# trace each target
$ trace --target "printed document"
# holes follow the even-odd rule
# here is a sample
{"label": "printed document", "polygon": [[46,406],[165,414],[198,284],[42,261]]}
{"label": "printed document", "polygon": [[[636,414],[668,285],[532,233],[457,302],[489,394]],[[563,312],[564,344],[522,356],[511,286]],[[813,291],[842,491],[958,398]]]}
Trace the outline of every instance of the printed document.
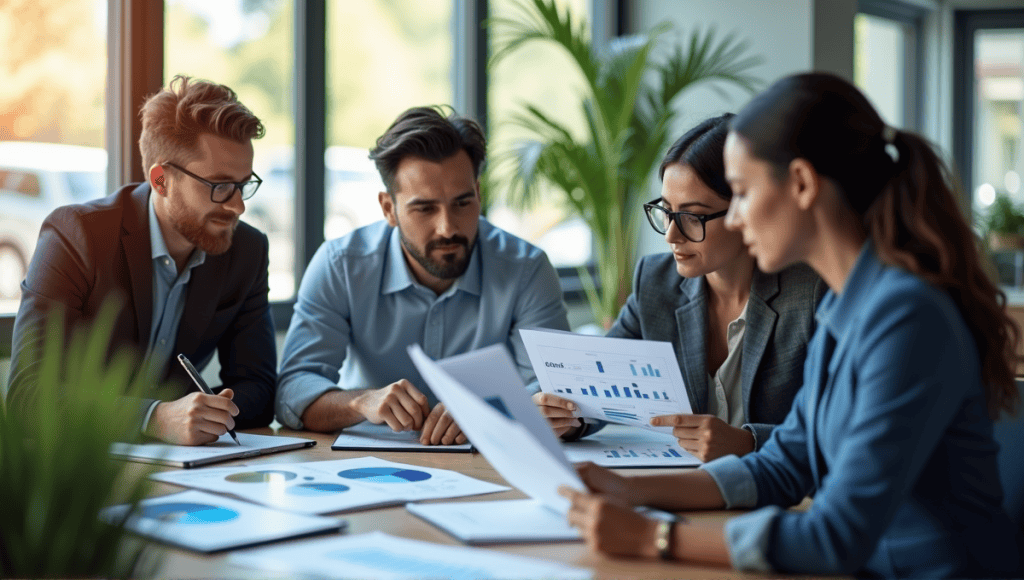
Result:
{"label": "printed document", "polygon": [[671,427],[651,427],[650,419],[659,415],[692,413],[686,389],[672,345],[666,342],[592,336],[532,329],[519,330],[542,390],[577,403],[581,416],[668,433]]}

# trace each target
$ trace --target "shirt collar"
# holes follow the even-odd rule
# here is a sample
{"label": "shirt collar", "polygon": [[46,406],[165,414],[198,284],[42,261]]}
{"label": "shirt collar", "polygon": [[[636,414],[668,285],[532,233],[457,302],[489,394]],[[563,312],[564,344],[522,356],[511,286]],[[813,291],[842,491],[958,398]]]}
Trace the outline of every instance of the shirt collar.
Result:
{"label": "shirt collar", "polygon": [[[166,258],[171,258],[156,216],[154,204],[151,196],[148,206],[149,222],[150,226],[151,258],[154,260]],[[197,247],[191,254],[185,269],[187,271],[204,263],[206,255],[205,252]]]}
{"label": "shirt collar", "polygon": [[874,283],[884,266],[879,260],[875,251],[873,243],[869,238],[864,244],[858,257],[845,282],[842,294],[838,294],[830,290],[823,299],[816,314],[818,324],[825,326],[834,337],[842,336],[855,317],[851,315],[867,294],[872,290]]}
{"label": "shirt collar", "polygon": [[[418,285],[406,262],[402,246],[400,232],[397,227],[392,227],[387,252],[383,283],[381,289],[382,295],[398,292],[410,286]],[[481,287],[481,261],[479,248],[480,244],[479,229],[478,236],[470,257],[470,262],[466,271],[444,295],[449,295],[458,290],[464,291],[475,295],[480,295]]]}

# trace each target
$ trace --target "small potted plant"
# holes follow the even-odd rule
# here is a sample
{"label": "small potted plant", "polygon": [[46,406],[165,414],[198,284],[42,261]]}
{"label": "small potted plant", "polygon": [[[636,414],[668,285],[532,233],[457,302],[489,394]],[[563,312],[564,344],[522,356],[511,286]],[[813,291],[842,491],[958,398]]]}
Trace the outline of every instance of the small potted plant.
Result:
{"label": "small potted plant", "polygon": [[999,251],[1024,249],[1024,213],[1005,193],[1000,193],[989,208],[986,216],[985,223],[989,246],[992,251]]}

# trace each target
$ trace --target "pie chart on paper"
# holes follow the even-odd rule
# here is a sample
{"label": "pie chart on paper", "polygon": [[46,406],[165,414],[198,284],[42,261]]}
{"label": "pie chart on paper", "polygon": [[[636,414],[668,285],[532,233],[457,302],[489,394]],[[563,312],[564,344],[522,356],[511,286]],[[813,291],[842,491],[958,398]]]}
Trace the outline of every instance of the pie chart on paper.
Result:
{"label": "pie chart on paper", "polygon": [[341,484],[331,483],[303,483],[289,487],[285,490],[287,494],[304,497],[320,497],[334,495],[348,491],[349,487]]}
{"label": "pie chart on paper", "polygon": [[166,503],[144,506],[141,511],[142,517],[180,524],[212,524],[228,522],[239,517],[238,512],[225,508],[206,504],[179,502],[170,502]]}
{"label": "pie chart on paper", "polygon": [[340,477],[348,479],[360,479],[378,483],[404,483],[424,481],[430,479],[431,475],[425,472],[416,470],[390,467],[369,467],[345,470],[338,473]]}

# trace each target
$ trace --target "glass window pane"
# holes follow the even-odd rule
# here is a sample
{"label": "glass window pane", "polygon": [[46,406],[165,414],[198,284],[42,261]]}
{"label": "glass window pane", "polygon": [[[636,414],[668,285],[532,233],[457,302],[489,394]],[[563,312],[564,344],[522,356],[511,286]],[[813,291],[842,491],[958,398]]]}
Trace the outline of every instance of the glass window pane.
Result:
{"label": "glass window pane", "polygon": [[20,297],[20,286],[36,244],[41,222],[55,207],[107,195],[106,172],[107,157],[104,149],[106,72],[107,66],[107,9],[106,0],[13,0],[0,3],[0,70],[5,71],[0,96],[0,280],[0,314],[16,313]]}
{"label": "glass window pane", "polygon": [[326,171],[325,180],[326,204],[325,237],[331,239],[345,234],[353,229],[383,219],[377,195],[384,187],[373,163],[367,158],[369,149],[399,114],[410,107],[439,104],[451,104],[453,100],[452,83],[453,44],[451,35],[453,7],[451,0],[359,0],[334,0],[327,5],[327,80],[328,86]]}
{"label": "glass window pane", "polygon": [[[563,50],[545,42],[534,42],[525,45],[489,71],[488,102],[489,128],[489,153],[494,171],[494,203],[489,210],[488,217],[494,224],[543,248],[556,267],[581,265],[591,261],[592,242],[589,228],[582,219],[572,216],[561,192],[546,187],[539,197],[542,201],[530,211],[524,213],[510,208],[502,197],[503,184],[508,184],[508,176],[492,163],[500,156],[504,155],[521,139],[532,136],[510,122],[515,113],[522,111],[523,104],[536,105],[549,116],[567,124],[578,136],[586,135],[579,99],[585,81],[576,77],[575,66]],[[494,17],[518,17],[517,0],[490,0],[490,15]],[[588,0],[561,0],[557,3],[563,9],[571,10],[575,16],[589,19]],[[490,35],[492,53],[494,49],[494,35]]]}
{"label": "glass window pane", "polygon": [[1021,177],[1024,171],[1020,147],[1022,129],[1021,110],[1024,91],[1024,30],[980,30],[975,37],[975,70],[973,172],[971,183],[975,208],[981,210],[988,207],[999,193],[1008,194],[1017,204],[1024,203],[1024,194],[1021,190]]}
{"label": "glass window pane", "polygon": [[899,22],[859,13],[855,18],[854,76],[855,84],[867,95],[886,122],[895,127],[906,127],[905,115],[907,66],[906,60],[907,26]]}
{"label": "glass window pane", "polygon": [[292,112],[294,53],[294,0],[165,0],[165,83],[178,73],[206,79],[229,86],[265,125],[266,135],[253,143],[255,153],[254,170],[264,181],[254,197],[246,201],[246,210],[241,218],[267,234],[270,242],[269,269],[269,296],[272,301],[290,299],[295,293],[294,264],[294,222],[295,192],[291,175],[294,155],[294,118]]}

